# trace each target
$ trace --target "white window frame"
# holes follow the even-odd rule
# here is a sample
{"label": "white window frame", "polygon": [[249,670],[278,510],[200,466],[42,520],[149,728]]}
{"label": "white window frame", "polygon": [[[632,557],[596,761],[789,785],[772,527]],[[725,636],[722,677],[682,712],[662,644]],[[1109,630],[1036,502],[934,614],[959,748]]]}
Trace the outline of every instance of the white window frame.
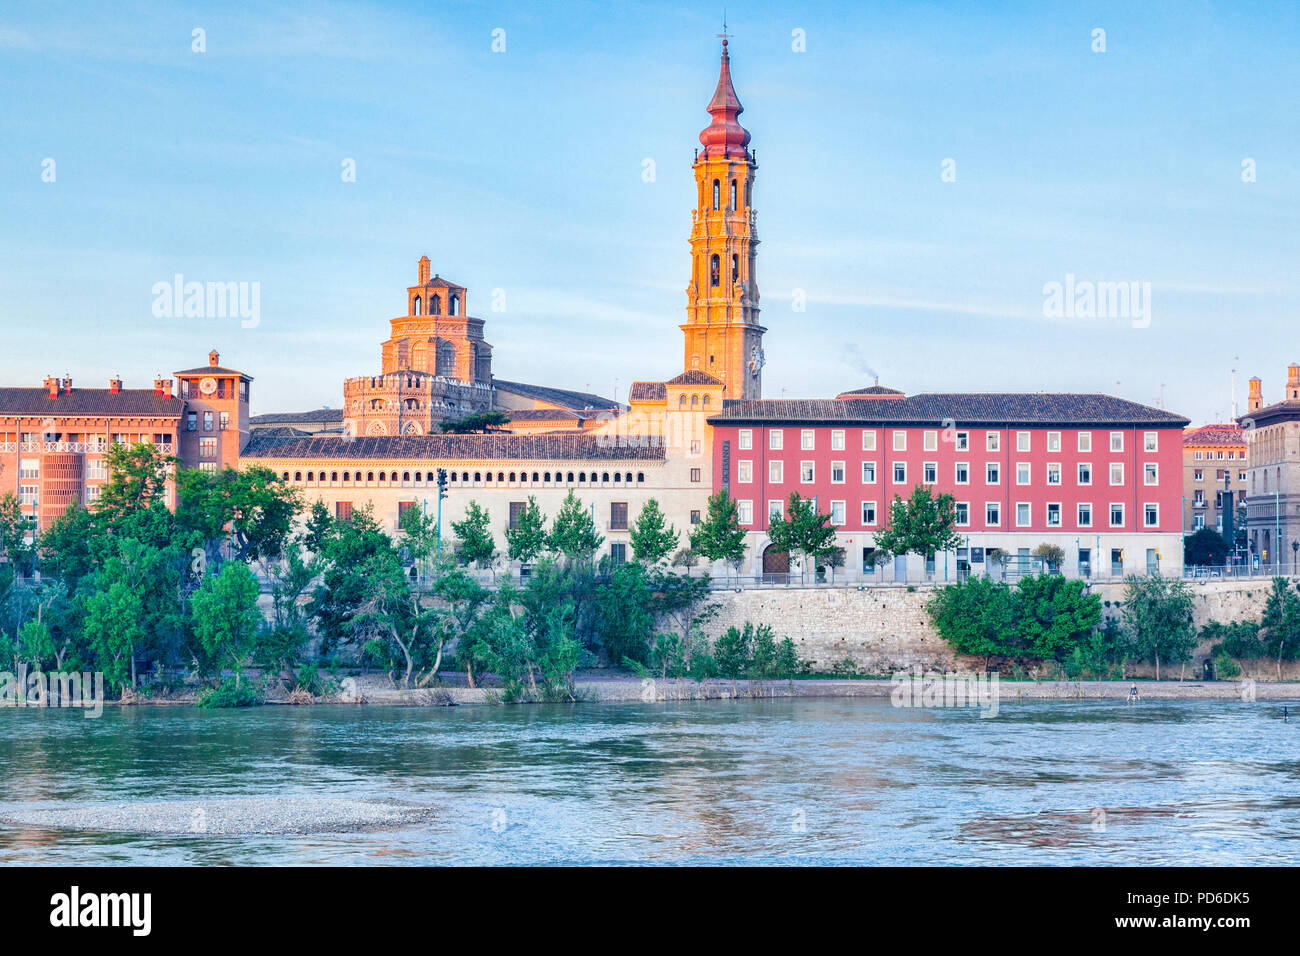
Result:
{"label": "white window frame", "polygon": [[876,430],[872,429],[865,429],[862,434],[862,451],[872,451],[876,450]]}
{"label": "white window frame", "polygon": [[1090,453],[1092,449],[1092,441],[1091,443],[1092,433],[1089,431],[1079,431],[1077,438],[1077,450],[1081,453]]}
{"label": "white window frame", "polygon": [[[959,527],[970,527],[970,503],[966,501],[959,501],[954,503],[955,514],[956,516],[955,524]],[[961,509],[964,508],[967,513],[964,521],[961,517]]]}
{"label": "white window frame", "polygon": [[[1158,528],[1160,524],[1160,507],[1158,502],[1145,502],[1143,505],[1143,528]],[[1147,521],[1148,509],[1154,509],[1155,514],[1155,518],[1154,522]]]}
{"label": "white window frame", "polygon": [[[862,525],[868,527],[875,527],[878,523],[878,502],[874,500],[863,500],[861,504]],[[871,510],[870,516],[866,513],[869,507]]]}
{"label": "white window frame", "polygon": [[[1063,526],[1062,503],[1058,501],[1056,502],[1047,502],[1045,508],[1045,516],[1046,526],[1050,528],[1059,528]],[[1052,509],[1056,508],[1056,521],[1052,522]]]}
{"label": "white window frame", "polygon": [[[1016,486],[1029,486],[1032,482],[1032,464],[1029,462],[1016,462]],[[1024,476],[1022,481],[1022,471]]]}
{"label": "white window frame", "polygon": [[[985,525],[988,527],[1001,527],[1000,517],[1001,513],[1000,506],[1001,502],[986,502],[985,511]],[[992,510],[993,517],[990,517],[990,509]]]}
{"label": "white window frame", "polygon": [[[1076,482],[1079,486],[1086,487],[1092,485],[1093,466],[1091,462],[1078,462],[1076,470]],[[1081,469],[1088,468],[1087,479],[1085,482]]]}
{"label": "white window frame", "polygon": [[[1108,527],[1113,528],[1120,528],[1124,527],[1126,516],[1124,502],[1111,502],[1108,506]],[[1114,520],[1114,512],[1118,508],[1121,520],[1117,523]]]}
{"label": "white window frame", "polygon": [[907,430],[895,429],[893,432],[892,442],[894,451],[907,451]]}
{"label": "white window frame", "polygon": [[1016,439],[1016,452],[1021,453],[1031,451],[1031,433],[1028,431],[1018,431]]}
{"label": "white window frame", "polygon": [[1049,431],[1047,434],[1047,451],[1050,453],[1059,453],[1061,450],[1061,432],[1057,431]]}
{"label": "white window frame", "polygon": [[[1124,462],[1111,462],[1109,465],[1109,482],[1110,486],[1123,486],[1124,482]],[[1117,468],[1118,470],[1118,480],[1116,480]]]}
{"label": "white window frame", "polygon": [[[814,460],[800,460],[800,484],[813,484],[816,480],[815,476],[816,470]],[[805,472],[809,474],[805,478]]]}
{"label": "white window frame", "polygon": [[[958,485],[970,485],[970,466],[969,462],[956,462],[954,465],[954,483]],[[965,469],[966,476],[964,480],[961,476],[961,469]]]}
{"label": "white window frame", "polygon": [[938,432],[933,430],[926,430],[923,434],[923,451],[936,451],[938,447]]}
{"label": "white window frame", "polygon": [[1159,483],[1159,474],[1158,463],[1154,462],[1145,462],[1143,470],[1144,486],[1157,486]]}
{"label": "white window frame", "polygon": [[[878,481],[878,472],[877,461],[862,461],[862,484],[876,484]],[[870,478],[868,478],[867,469],[870,468]]]}
{"label": "white window frame", "polygon": [[[831,484],[844,484],[846,481],[846,467],[844,461],[831,461]],[[837,469],[839,473],[839,478],[835,477]]]}
{"label": "white window frame", "polygon": [[[934,461],[923,462],[922,485],[933,485],[937,484],[938,478],[938,463]],[[932,471],[934,477],[927,477]]]}
{"label": "white window frame", "polygon": [[739,460],[737,464],[737,482],[746,484],[752,483],[753,477],[753,461],[748,459],[746,460]]}
{"label": "white window frame", "polygon": [[[1076,523],[1079,528],[1092,528],[1092,506],[1091,502],[1078,502],[1076,508]],[[1087,509],[1087,521],[1084,520],[1084,516],[1083,509]]]}
{"label": "white window frame", "polygon": [[[985,479],[986,485],[1000,485],[1000,462],[986,462],[986,477]],[[993,469],[993,477],[990,479],[990,469]]]}
{"label": "white window frame", "polygon": [[1110,452],[1122,452],[1124,449],[1124,433],[1121,431],[1112,431],[1110,434]]}
{"label": "white window frame", "polygon": [[1158,451],[1158,433],[1154,431],[1146,431],[1144,434],[1144,452],[1153,453]]}
{"label": "white window frame", "polygon": [[986,431],[986,451],[991,452],[996,452],[1000,451],[1000,432],[994,431]]}
{"label": "white window frame", "polygon": [[748,499],[737,500],[737,516],[738,524],[743,525],[753,525],[753,513],[752,500]]}
{"label": "white window frame", "polygon": [[[1062,468],[1060,462],[1050,462],[1046,464],[1046,482],[1048,486],[1061,486],[1063,482]],[[1055,469],[1056,481],[1051,480]]]}
{"label": "white window frame", "polygon": [[[1027,527],[1032,527],[1032,503],[1019,501],[1015,503],[1016,513],[1016,527],[1020,528]],[[1021,521],[1021,511],[1023,507],[1025,514],[1025,520]]]}
{"label": "white window frame", "polygon": [[771,429],[769,433],[769,450],[783,450],[783,429]]}
{"label": "white window frame", "polygon": [[[907,484],[907,462],[893,462],[892,474],[893,480],[893,484],[903,485]],[[901,469],[902,477],[899,477],[899,469]]]}
{"label": "white window frame", "polygon": [[[843,526],[847,524],[846,500],[832,500],[830,503],[830,523],[835,526]],[[836,520],[836,512],[838,508],[839,514],[839,520]]]}
{"label": "white window frame", "polygon": [[845,431],[842,429],[835,429],[830,432],[831,438],[831,450],[844,450],[845,446]]}
{"label": "white window frame", "polygon": [[753,433],[752,429],[738,429],[738,448],[741,450],[750,450],[753,446]]}
{"label": "white window frame", "polygon": [[769,460],[769,476],[768,480],[770,484],[784,484],[783,460]]}
{"label": "white window frame", "polygon": [[815,429],[802,429],[800,435],[800,446],[801,450],[815,450]]}

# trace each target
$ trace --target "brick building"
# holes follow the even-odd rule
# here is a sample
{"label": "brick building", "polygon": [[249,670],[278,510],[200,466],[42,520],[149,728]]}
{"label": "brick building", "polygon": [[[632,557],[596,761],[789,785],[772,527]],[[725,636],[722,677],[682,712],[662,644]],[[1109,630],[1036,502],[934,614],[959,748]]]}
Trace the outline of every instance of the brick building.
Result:
{"label": "brick building", "polygon": [[1248,542],[1253,561],[1264,567],[1272,567],[1279,572],[1296,567],[1300,541],[1300,363],[1288,365],[1288,376],[1282,401],[1268,405],[1264,404],[1261,378],[1250,379],[1247,414],[1237,420],[1244,430],[1247,449],[1247,486],[1246,495]]}
{"label": "brick building", "polygon": [[922,394],[909,396],[876,385],[827,400],[764,400],[734,404],[712,416],[714,489],[726,489],[738,503],[742,525],[750,529],[752,573],[780,573],[788,569],[788,556],[768,547],[768,512],[783,509],[791,492],[816,500],[819,510],[831,515],[846,553],[850,579],[886,580],[944,573],[945,556],[897,558],[892,569],[874,570],[874,533],[886,525],[893,496],[908,497],[916,484],[955,496],[959,529],[967,539],[948,564],[950,578],[958,570],[987,573],[989,549],[1000,549],[1014,568],[1029,564],[1029,553],[1040,544],[1055,544],[1065,551],[1064,571],[1085,576],[1110,576],[1158,569],[1165,574],[1181,574],[1182,431],[1186,418],[1113,397],[1094,394]]}
{"label": "brick building", "polygon": [[1223,533],[1224,491],[1232,491],[1234,503],[1240,503],[1247,488],[1246,444],[1243,429],[1235,423],[1207,425],[1186,430],[1183,439],[1183,530],[1186,535],[1207,527]]}

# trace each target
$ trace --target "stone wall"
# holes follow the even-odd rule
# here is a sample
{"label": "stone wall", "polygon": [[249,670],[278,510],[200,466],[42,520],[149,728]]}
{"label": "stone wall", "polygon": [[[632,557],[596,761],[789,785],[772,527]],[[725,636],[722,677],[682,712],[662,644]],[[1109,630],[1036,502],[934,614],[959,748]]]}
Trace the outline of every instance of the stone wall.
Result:
{"label": "stone wall", "polygon": [[[851,660],[858,673],[883,676],[914,665],[941,670],[982,666],[982,661],[954,654],[931,624],[924,607],[935,591],[932,586],[857,587],[779,588],[716,592],[721,609],[707,629],[711,636],[748,621],[772,626],[778,640],[787,635],[794,639],[800,658],[811,662],[814,672],[831,672],[840,661]],[[1210,620],[1229,621],[1260,618],[1271,584],[1267,577],[1241,581],[1218,581],[1192,585],[1196,599],[1195,622],[1198,629]],[[1102,600],[1104,616],[1119,616],[1124,593],[1123,583],[1094,585]],[[1261,660],[1246,668],[1247,675],[1271,680],[1277,672],[1274,663]],[[1202,645],[1187,666],[1187,676],[1199,677],[1201,665],[1210,649]],[[1300,666],[1293,662],[1283,666],[1283,678],[1300,677]],[[1141,666],[1132,669],[1143,676],[1155,669]]]}

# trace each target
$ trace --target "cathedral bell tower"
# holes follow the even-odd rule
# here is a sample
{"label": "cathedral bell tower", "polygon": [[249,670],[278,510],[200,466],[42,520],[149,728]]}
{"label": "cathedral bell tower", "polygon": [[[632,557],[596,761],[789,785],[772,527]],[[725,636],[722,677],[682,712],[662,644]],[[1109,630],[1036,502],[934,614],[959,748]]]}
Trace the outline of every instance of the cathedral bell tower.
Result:
{"label": "cathedral bell tower", "polygon": [[707,372],[724,382],[724,399],[760,399],[763,361],[762,336],[766,329],[759,324],[759,296],[755,272],[757,244],[751,189],[757,165],[748,146],[751,136],[737,121],[743,110],[731,82],[727,38],[723,35],[720,77],[707,109],[713,120],[699,135],[703,150],[697,150],[694,165],[698,193],[691,236],[692,272],[688,288],[687,322],[681,327],[685,335],[685,368]]}

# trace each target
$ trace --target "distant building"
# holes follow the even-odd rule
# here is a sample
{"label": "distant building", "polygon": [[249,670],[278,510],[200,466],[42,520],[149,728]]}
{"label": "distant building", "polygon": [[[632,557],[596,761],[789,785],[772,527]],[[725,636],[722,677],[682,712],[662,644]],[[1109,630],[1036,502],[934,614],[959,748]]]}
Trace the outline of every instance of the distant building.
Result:
{"label": "distant building", "polygon": [[1248,540],[1252,555],[1262,566],[1284,571],[1297,565],[1297,548],[1292,544],[1300,544],[1300,363],[1288,365],[1288,376],[1283,400],[1264,406],[1261,378],[1251,378],[1247,414],[1239,418],[1246,439],[1248,488],[1246,494]]}
{"label": "distant building", "polygon": [[1187,535],[1207,527],[1223,533],[1223,498],[1225,490],[1233,491],[1235,504],[1243,502],[1247,486],[1246,444],[1243,429],[1237,423],[1211,424],[1186,430],[1183,437],[1183,530]]}

